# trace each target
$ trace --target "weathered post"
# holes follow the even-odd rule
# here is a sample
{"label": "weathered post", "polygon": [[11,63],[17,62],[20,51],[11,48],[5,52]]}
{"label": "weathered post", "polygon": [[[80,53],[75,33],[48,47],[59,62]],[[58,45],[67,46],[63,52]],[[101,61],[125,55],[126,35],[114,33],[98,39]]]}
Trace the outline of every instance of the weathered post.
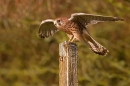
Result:
{"label": "weathered post", "polygon": [[67,42],[62,42],[64,43],[60,43],[59,48],[59,56],[60,54],[59,63],[59,86],[78,86],[78,82],[77,71],[77,59],[78,61],[77,52],[78,54],[77,49],[77,45],[75,43]]}

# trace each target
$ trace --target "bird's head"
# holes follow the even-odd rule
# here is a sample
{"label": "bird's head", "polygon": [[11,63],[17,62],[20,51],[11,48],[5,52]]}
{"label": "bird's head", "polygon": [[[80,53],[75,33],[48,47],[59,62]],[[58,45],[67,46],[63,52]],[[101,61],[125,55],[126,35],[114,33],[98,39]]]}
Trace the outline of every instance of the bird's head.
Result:
{"label": "bird's head", "polygon": [[58,28],[60,29],[61,28],[65,25],[68,20],[67,18],[58,18],[54,20],[54,25]]}

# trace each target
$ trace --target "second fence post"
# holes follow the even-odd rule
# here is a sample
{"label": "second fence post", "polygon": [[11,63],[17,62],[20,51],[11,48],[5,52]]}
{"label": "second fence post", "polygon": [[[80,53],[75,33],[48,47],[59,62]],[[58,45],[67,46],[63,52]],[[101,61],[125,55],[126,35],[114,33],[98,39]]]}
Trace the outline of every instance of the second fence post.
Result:
{"label": "second fence post", "polygon": [[78,82],[77,69],[78,56],[77,45],[74,43],[66,42],[62,42],[64,43],[60,43],[59,48],[59,52],[60,56],[59,61],[59,86],[78,86]]}

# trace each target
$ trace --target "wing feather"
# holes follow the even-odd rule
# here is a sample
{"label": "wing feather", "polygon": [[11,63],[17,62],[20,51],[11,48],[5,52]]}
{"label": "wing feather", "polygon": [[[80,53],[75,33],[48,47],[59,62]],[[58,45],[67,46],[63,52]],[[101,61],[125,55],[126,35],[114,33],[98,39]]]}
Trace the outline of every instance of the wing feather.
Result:
{"label": "wing feather", "polygon": [[95,24],[99,22],[110,21],[119,21],[119,20],[123,21],[123,19],[122,18],[107,16],[97,15],[82,13],[76,13],[72,14],[70,18],[68,19],[72,21],[81,23],[83,25],[87,26],[93,24]]}
{"label": "wing feather", "polygon": [[39,27],[39,29],[38,33],[41,38],[46,38],[55,34],[58,30],[54,24],[54,20],[50,19],[49,19],[42,21]]}

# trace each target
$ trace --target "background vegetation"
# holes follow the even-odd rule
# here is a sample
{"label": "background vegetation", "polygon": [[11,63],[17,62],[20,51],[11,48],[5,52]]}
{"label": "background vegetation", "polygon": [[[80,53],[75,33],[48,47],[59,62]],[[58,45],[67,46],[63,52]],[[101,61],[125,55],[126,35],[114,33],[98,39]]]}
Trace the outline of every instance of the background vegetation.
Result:
{"label": "background vegetation", "polygon": [[111,52],[105,57],[94,54],[84,43],[77,43],[78,45],[78,74],[79,86],[130,86],[130,35],[129,37],[130,31],[130,0],[0,0],[0,86],[58,86],[59,58],[58,47],[59,43],[69,39],[67,37],[63,32],[59,32],[52,37],[46,39],[42,39],[37,35],[39,25],[42,20],[50,18],[54,19],[55,18],[61,16],[67,16],[69,17],[71,13],[82,12],[110,16],[116,16],[124,18],[126,20],[123,22],[109,22],[99,23],[93,26],[89,26],[89,30],[91,34],[96,40],[107,48]]}

